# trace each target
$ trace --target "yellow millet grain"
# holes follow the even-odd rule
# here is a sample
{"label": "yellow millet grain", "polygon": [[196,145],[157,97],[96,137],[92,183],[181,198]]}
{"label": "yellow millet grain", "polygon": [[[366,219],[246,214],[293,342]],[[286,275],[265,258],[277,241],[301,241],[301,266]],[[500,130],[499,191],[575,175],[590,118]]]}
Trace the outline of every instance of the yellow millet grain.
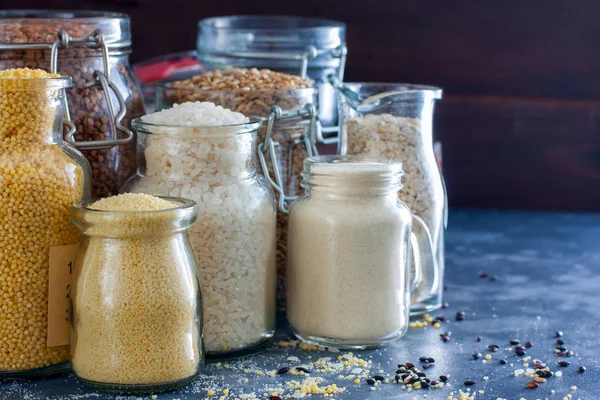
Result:
{"label": "yellow millet grain", "polygon": [[[101,229],[107,236],[86,236],[75,267],[73,291],[74,329],[71,339],[72,366],[79,377],[96,382],[120,384],[157,384],[178,381],[196,375],[201,358],[201,345],[199,322],[202,318],[198,300],[198,289],[192,255],[188,260],[180,255],[184,243],[182,235],[169,235],[166,230],[173,228],[166,224],[161,235],[156,232],[150,237],[129,237],[128,233],[136,230],[138,225],[147,226],[149,221],[171,211],[142,213],[136,212],[122,213],[117,220],[110,218]],[[150,195],[126,194],[101,200],[87,207],[93,209],[127,211],[154,211],[172,208],[177,205]],[[110,230],[113,225],[118,235],[111,235]]]}
{"label": "yellow millet grain", "polygon": [[52,145],[52,128],[58,105],[55,97],[58,92],[46,90],[40,78],[53,78],[58,77],[39,70],[20,69],[0,71],[0,352],[0,371],[19,371],[44,367],[68,360],[68,346],[47,347],[49,247],[77,243],[80,234],[70,222],[70,204],[81,200],[83,192],[82,169],[56,145]]}

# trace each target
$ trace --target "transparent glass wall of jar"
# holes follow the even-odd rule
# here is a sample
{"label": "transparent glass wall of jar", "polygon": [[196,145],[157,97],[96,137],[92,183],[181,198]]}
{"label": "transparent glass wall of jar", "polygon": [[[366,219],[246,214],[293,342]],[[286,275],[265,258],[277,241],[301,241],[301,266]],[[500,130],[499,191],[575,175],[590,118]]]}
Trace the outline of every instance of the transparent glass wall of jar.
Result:
{"label": "transparent glass wall of jar", "polygon": [[[0,12],[0,69],[29,67],[50,70],[52,62],[51,45],[59,39],[59,31],[64,31],[57,55],[58,72],[73,77],[73,87],[68,90],[69,115],[76,127],[75,139],[78,147],[90,162],[92,169],[92,193],[94,197],[104,197],[116,194],[124,182],[135,173],[135,142],[133,138],[126,140],[127,134],[120,130],[115,120],[120,110],[119,102],[114,91],[118,91],[126,108],[119,124],[130,129],[130,119],[143,115],[143,101],[140,89],[129,63],[131,44],[130,19],[126,14],[94,11],[11,10]],[[84,142],[101,141],[105,144],[112,140],[120,140],[120,144],[109,146],[81,147]],[[94,74],[95,70],[103,73],[112,85],[107,92],[102,88],[99,79]],[[108,102],[109,97],[115,108],[112,116]],[[103,44],[108,52],[103,54]]]}
{"label": "transparent glass wall of jar", "polygon": [[[268,126],[267,122],[275,106],[279,107],[282,115],[293,116],[275,120],[272,126],[271,136],[273,141],[276,161],[267,156],[267,172],[273,177],[273,167],[276,163],[283,182],[283,190],[289,197],[300,196],[304,190],[301,186],[303,162],[311,150],[306,147],[307,139],[314,147],[317,127],[311,123],[311,117],[304,111],[310,108],[317,108],[317,90],[313,88],[282,90],[229,90],[225,91],[213,90],[181,89],[170,87],[167,83],[157,86],[157,109],[169,108],[178,103],[201,101],[214,103],[228,109],[259,118],[264,121],[257,133],[257,143],[264,143]],[[285,283],[287,259],[287,214],[278,209],[277,216],[277,251],[276,255],[277,275],[277,308],[280,313],[285,312],[286,287]],[[264,174],[259,160],[255,158],[255,165],[260,174]]]}
{"label": "transparent glass wall of jar", "polygon": [[209,127],[171,126],[147,124],[136,118],[134,126],[138,133],[139,173],[124,186],[123,191],[191,198],[198,203],[200,218],[190,229],[189,236],[196,257],[204,304],[204,336],[207,359],[228,358],[251,353],[261,348],[273,337],[275,330],[275,273],[276,217],[272,190],[255,168],[256,135],[261,125],[257,120],[245,124]]}
{"label": "transparent glass wall of jar", "polygon": [[[68,337],[56,333],[66,327],[65,298],[68,287],[57,285],[57,291],[49,291],[50,285],[68,278],[68,262],[62,263],[56,259],[74,257],[80,235],[70,222],[69,209],[71,204],[90,197],[90,167],[85,158],[76,150],[63,141],[63,101],[65,89],[71,86],[71,77],[35,79],[0,79],[0,186],[1,190],[0,203],[0,300],[2,311],[0,315],[0,378],[39,377],[67,371],[69,367]],[[59,309],[58,315],[53,311]]]}
{"label": "transparent glass wall of jar", "polygon": [[327,76],[332,73],[342,79],[345,67],[346,52],[345,23],[325,19],[289,16],[241,15],[210,18],[199,21],[198,28],[197,48],[199,61],[207,69],[236,67],[245,68],[269,69],[293,75],[301,75],[305,72],[307,77],[313,79],[319,90],[319,118],[323,126],[330,127],[337,126],[337,112],[335,92],[327,80]]}
{"label": "transparent glass wall of jar", "polygon": [[[402,164],[382,157],[354,156],[322,156],[308,158],[305,162],[302,185],[306,190],[305,194],[292,205],[289,218],[288,245],[289,250],[287,315],[295,335],[311,344],[361,349],[383,345],[402,336],[408,327],[410,292],[417,287],[422,275],[423,264],[419,255],[426,252],[429,260],[433,257],[431,245],[421,237],[411,234],[412,216],[407,206],[397,199],[401,186]],[[410,274],[411,258],[416,268],[411,283]]]}
{"label": "transparent glass wall of jar", "polygon": [[78,379],[95,388],[114,392],[141,393],[172,390],[185,385],[195,378],[204,360],[202,345],[202,306],[195,261],[188,238],[187,231],[197,217],[197,205],[191,200],[164,197],[174,207],[149,211],[112,211],[92,209],[89,202],[76,204],[72,210],[73,221],[83,233],[71,283],[71,364]]}
{"label": "transparent glass wall of jar", "polygon": [[414,229],[415,233],[430,240],[435,250],[435,269],[426,269],[435,273],[424,276],[420,285],[411,297],[411,314],[415,315],[431,311],[441,307],[442,301],[444,266],[444,234],[447,218],[447,200],[443,179],[434,154],[432,139],[432,129],[434,102],[441,97],[441,89],[434,87],[415,85],[376,83],[344,83],[336,86],[340,101],[341,137],[340,154],[380,156],[402,161],[405,173],[403,190],[399,194],[399,198],[409,207],[411,211],[423,220],[428,229],[423,231],[419,226]]}

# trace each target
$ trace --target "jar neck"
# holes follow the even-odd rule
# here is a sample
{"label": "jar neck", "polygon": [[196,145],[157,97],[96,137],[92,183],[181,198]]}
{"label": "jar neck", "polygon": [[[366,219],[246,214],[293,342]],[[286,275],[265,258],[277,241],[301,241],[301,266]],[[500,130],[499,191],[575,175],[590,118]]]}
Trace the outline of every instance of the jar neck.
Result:
{"label": "jar neck", "polygon": [[256,133],[249,133],[226,135],[169,135],[138,133],[138,175],[147,177],[167,178],[173,180],[214,180],[247,179],[256,176],[255,158],[256,148]]}
{"label": "jar neck", "polygon": [[403,173],[401,169],[401,164],[387,159],[376,157],[352,156],[320,156],[306,159],[302,175],[303,179],[302,185],[309,196],[334,200],[351,198],[358,199],[374,198],[381,199],[397,198],[397,194],[401,187],[401,177]]}
{"label": "jar neck", "polygon": [[106,237],[120,239],[147,239],[155,237],[171,236],[183,233],[197,220],[197,204],[190,200],[170,197],[161,197],[177,205],[170,209],[150,211],[107,211],[90,209],[89,205],[94,201],[89,201],[76,204],[72,207],[72,221],[81,231],[84,235],[92,237]]}
{"label": "jar neck", "polygon": [[[5,147],[13,148],[22,146],[41,145],[55,145],[63,142],[63,134],[64,110],[63,101],[65,94],[64,88],[71,84],[69,79],[61,83],[62,78],[33,81],[25,83],[7,82],[0,83],[0,106],[5,112],[3,118],[7,121],[13,120],[0,126],[0,143]],[[27,104],[26,110],[35,107],[35,112],[24,114],[18,106],[20,104]]]}
{"label": "jar neck", "polygon": [[332,200],[342,200],[353,199],[357,200],[372,199],[385,200],[391,198],[396,201],[398,192],[402,187],[399,182],[395,183],[390,182],[379,185],[369,184],[356,179],[327,178],[321,177],[319,178],[314,178],[309,181],[302,184],[305,189],[308,196]]}

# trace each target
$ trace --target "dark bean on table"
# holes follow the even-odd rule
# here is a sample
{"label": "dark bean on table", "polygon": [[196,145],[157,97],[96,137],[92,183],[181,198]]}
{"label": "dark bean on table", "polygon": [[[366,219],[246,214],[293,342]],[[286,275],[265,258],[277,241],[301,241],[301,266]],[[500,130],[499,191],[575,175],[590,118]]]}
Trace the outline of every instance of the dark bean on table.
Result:
{"label": "dark bean on table", "polygon": [[290,368],[288,367],[284,367],[280,368],[277,372],[278,375],[284,374],[290,371]]}
{"label": "dark bean on table", "polygon": [[566,367],[570,365],[571,364],[567,361],[562,361],[558,362],[558,365],[561,367]]}

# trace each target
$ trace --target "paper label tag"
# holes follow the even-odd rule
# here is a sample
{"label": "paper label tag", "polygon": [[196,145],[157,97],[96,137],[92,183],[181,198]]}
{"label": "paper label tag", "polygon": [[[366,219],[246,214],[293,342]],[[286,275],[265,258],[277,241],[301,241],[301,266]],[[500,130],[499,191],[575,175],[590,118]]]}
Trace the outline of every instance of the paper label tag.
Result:
{"label": "paper label tag", "polygon": [[49,262],[48,314],[47,345],[49,347],[65,345],[69,345],[69,301],[71,276],[77,253],[79,246],[77,243],[71,245],[50,247]]}

